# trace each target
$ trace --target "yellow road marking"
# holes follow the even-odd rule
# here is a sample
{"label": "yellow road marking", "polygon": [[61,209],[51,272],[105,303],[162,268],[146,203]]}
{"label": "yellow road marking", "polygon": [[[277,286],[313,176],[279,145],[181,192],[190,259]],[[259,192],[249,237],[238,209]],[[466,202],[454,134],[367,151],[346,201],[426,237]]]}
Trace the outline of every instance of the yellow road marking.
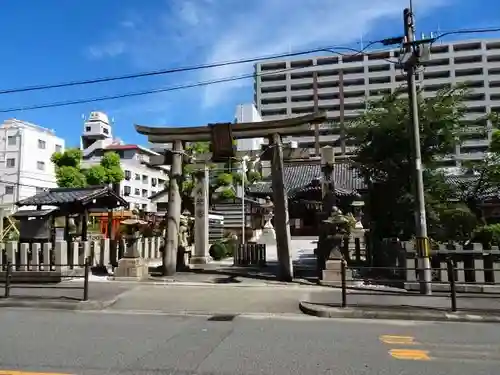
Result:
{"label": "yellow road marking", "polygon": [[13,370],[0,370],[0,375],[70,375],[68,374],[55,373],[35,372],[29,372]]}
{"label": "yellow road marking", "polygon": [[390,344],[395,345],[393,344],[402,345],[412,345],[416,344],[414,337],[408,336],[399,336],[387,335],[383,335],[379,337],[380,341],[381,341],[386,344]]}
{"label": "yellow road marking", "polygon": [[427,351],[420,350],[400,349],[393,349],[389,351],[389,354],[394,358],[402,360],[413,360],[428,361],[431,359],[429,356]]}

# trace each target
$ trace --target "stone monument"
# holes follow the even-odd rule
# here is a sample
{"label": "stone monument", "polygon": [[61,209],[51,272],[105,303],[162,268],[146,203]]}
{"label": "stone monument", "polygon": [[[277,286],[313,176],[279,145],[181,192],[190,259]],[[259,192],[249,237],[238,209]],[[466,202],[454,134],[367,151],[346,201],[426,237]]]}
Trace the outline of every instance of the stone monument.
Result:
{"label": "stone monument", "polygon": [[195,207],[194,242],[194,253],[190,259],[190,264],[194,265],[207,264],[211,259],[208,253],[209,249],[209,188],[208,183],[209,175],[208,166],[203,165],[202,170],[195,174],[194,203]]}
{"label": "stone monument", "polygon": [[177,255],[178,255],[177,264],[177,270],[184,270],[188,269],[189,259],[190,261],[189,240],[190,235],[189,230],[189,217],[183,213],[180,219],[178,246],[178,250]]}
{"label": "stone monument", "polygon": [[115,280],[143,280],[149,276],[147,264],[138,251],[137,242],[141,237],[139,229],[143,225],[147,224],[147,222],[137,219],[128,219],[121,222],[122,225],[126,228],[124,238],[126,242],[126,247],[124,255],[118,262],[118,266],[115,270],[114,277]]}

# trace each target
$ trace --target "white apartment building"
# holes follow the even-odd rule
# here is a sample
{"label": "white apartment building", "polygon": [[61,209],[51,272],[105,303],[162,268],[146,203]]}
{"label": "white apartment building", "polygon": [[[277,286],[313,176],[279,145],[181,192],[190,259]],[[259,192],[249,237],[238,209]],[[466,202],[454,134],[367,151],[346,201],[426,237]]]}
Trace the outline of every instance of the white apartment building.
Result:
{"label": "white apartment building", "polygon": [[65,141],[55,135],[55,131],[16,119],[5,120],[0,127],[0,206],[10,212],[16,211],[14,204],[20,200],[32,196],[45,189],[57,187],[54,165],[51,161],[52,154],[57,151],[64,151]]}
{"label": "white apartment building", "polygon": [[84,156],[83,165],[91,166],[99,163],[105,152],[112,151],[117,152],[121,159],[121,166],[125,174],[125,178],[120,185],[120,195],[126,199],[131,210],[136,209],[141,209],[148,212],[156,212],[156,204],[151,202],[150,197],[165,188],[165,185],[168,180],[168,168],[164,167],[154,167],[149,164],[151,155],[158,155],[158,153],[135,144],[124,144],[121,140],[112,138],[112,128],[107,115],[101,112],[92,112],[84,124],[84,130],[81,140],[81,146]]}
{"label": "white apartment building", "polygon": [[[358,116],[364,109],[365,98],[373,99],[385,93],[392,92],[406,84],[405,74],[398,65],[400,49],[369,52],[363,56],[359,54],[347,56],[333,55],[282,61],[275,60],[258,63],[255,67],[256,73],[254,99],[258,110],[263,120],[279,119],[311,113],[317,110],[326,112],[329,117],[333,119],[333,125],[320,127],[320,146],[334,143],[338,155],[349,155],[354,149],[354,145],[347,144],[342,136],[345,122]],[[443,160],[443,166],[460,166],[463,160],[481,160],[491,138],[491,124],[483,118],[491,112],[500,112],[500,40],[471,40],[432,45],[430,59],[419,70],[417,82],[424,91],[424,96],[433,96],[440,88],[466,82],[472,91],[466,100],[467,112],[465,120],[469,125],[469,131],[463,145],[457,148],[456,152]],[[315,143],[314,130],[301,137],[288,137],[288,141],[297,141],[300,147],[308,148],[311,154],[315,154]]]}

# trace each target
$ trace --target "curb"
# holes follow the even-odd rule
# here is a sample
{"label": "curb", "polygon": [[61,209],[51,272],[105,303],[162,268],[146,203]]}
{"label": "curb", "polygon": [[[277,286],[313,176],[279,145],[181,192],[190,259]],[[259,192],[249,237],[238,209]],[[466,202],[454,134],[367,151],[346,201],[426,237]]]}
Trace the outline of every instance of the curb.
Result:
{"label": "curb", "polygon": [[[294,282],[288,283],[276,281],[248,282],[240,282],[228,283],[212,281],[202,281],[198,282],[194,281],[178,281],[174,279],[154,279],[150,278],[140,282],[139,285],[157,285],[180,286],[219,287],[239,287],[243,288],[252,287],[280,287],[284,288],[307,287],[320,287],[316,284],[303,282]],[[124,283],[128,283],[128,281],[124,281]],[[121,280],[116,282],[122,282]]]}
{"label": "curb", "polygon": [[459,312],[453,313],[449,312],[423,311],[418,312],[409,310],[404,311],[390,310],[378,310],[359,308],[343,308],[329,307],[301,301],[299,305],[300,310],[305,314],[323,318],[340,318],[363,319],[403,320],[434,321],[461,322],[473,322],[496,323],[500,323],[500,316],[490,315],[484,315],[470,314],[463,312]]}
{"label": "curb", "polygon": [[113,299],[105,301],[61,301],[27,300],[16,300],[15,298],[6,300],[0,300],[0,308],[24,308],[39,309],[62,310],[74,311],[77,310],[102,310],[114,304],[118,299],[118,297]]}

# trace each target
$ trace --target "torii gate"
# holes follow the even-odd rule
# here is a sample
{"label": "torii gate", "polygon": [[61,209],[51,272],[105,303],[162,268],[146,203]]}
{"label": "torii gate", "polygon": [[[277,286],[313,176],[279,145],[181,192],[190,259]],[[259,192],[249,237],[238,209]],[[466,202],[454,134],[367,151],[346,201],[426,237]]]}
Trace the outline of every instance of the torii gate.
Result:
{"label": "torii gate", "polygon": [[[283,149],[281,141],[281,136],[300,135],[314,128],[315,124],[322,123],[327,120],[326,114],[320,113],[279,120],[244,123],[220,123],[194,127],[154,127],[135,125],[136,131],[140,134],[148,136],[148,142],[156,144],[172,143],[172,149],[165,151],[164,155],[151,158],[151,165],[171,165],[169,176],[169,195],[167,223],[168,227],[165,248],[163,256],[163,274],[167,276],[175,275],[176,270],[178,238],[181,210],[181,200],[179,188],[179,182],[182,175],[182,164],[190,159],[184,152],[184,142],[190,142],[211,141],[211,153],[196,156],[197,161],[207,162],[211,160],[216,163],[240,156],[247,155],[251,152],[236,152],[234,145],[234,139],[256,138],[269,138],[269,145],[262,156],[262,160],[271,160],[272,174],[273,201],[275,210],[275,223],[278,258],[280,266],[279,278],[284,281],[291,281],[293,277],[293,271],[290,251],[291,245],[288,211],[288,200],[284,185],[283,167]],[[206,170],[197,176],[199,186],[197,190],[203,192],[196,200],[196,209],[195,220],[203,220],[197,216],[208,217],[208,202],[207,175]],[[195,252],[194,261],[202,264],[208,244],[208,227],[203,225],[204,230],[199,233],[195,233]],[[196,225],[196,230],[200,232],[202,225]]]}

